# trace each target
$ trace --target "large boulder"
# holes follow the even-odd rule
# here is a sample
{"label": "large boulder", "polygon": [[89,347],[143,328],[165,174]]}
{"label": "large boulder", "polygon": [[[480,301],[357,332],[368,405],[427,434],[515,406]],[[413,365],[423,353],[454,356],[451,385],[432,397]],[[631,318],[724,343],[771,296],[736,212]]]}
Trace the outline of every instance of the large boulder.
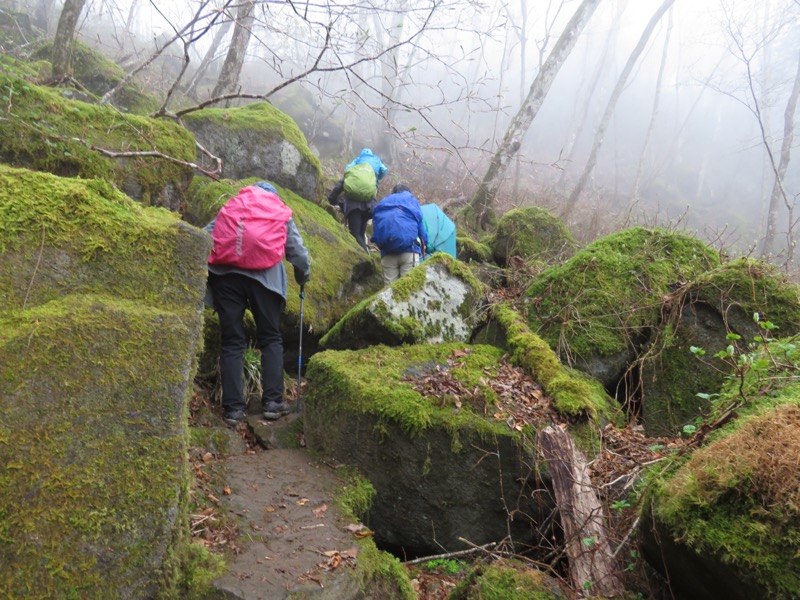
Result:
{"label": "large boulder", "polygon": [[[492,405],[494,397],[489,387],[479,381],[481,377],[491,378],[503,354],[499,348],[448,344],[394,348],[379,346],[356,351],[327,351],[316,354],[308,364],[304,419],[306,442],[311,449],[357,468],[377,490],[365,522],[376,532],[375,539],[380,547],[410,556],[431,554],[466,548],[465,540],[478,545],[511,536],[518,544],[532,544],[537,537],[536,526],[544,522],[553,507],[549,494],[538,494],[535,447],[521,432],[509,427],[505,418],[483,417],[498,412]],[[426,396],[415,390],[415,381],[445,371],[468,388],[481,390],[457,408],[457,395]]]}
{"label": "large boulder", "polygon": [[466,266],[444,253],[437,253],[376,295],[363,301],[350,310],[320,341],[323,348],[330,349],[355,349],[377,344],[398,345],[402,344],[439,343],[447,341],[469,341],[475,328],[481,319],[481,309],[484,297],[482,284],[477,281]]}
{"label": "large boulder", "polygon": [[657,330],[661,322],[664,301],[678,287],[720,264],[719,253],[690,235],[662,230],[636,227],[597,240],[578,252],[562,265],[552,267],[536,277],[525,293],[530,328],[544,338],[566,363],[590,374],[610,389],[615,388],[631,363]]}
{"label": "large boulder", "polygon": [[512,209],[502,216],[497,225],[497,229],[490,241],[495,262],[504,268],[514,256],[526,260],[536,260],[550,263],[559,262],[573,254],[577,247],[577,243],[566,224],[546,209],[535,206]]}
{"label": "large boulder", "polygon": [[0,595],[11,597],[145,598],[179,596],[180,569],[188,546],[189,470],[187,460],[187,411],[201,338],[203,294],[210,237],[189,226],[169,211],[143,207],[100,180],[62,179],[48,174],[0,166],[0,211],[4,216],[0,237],[4,260],[0,273],[0,443]]}
{"label": "large boulder", "polygon": [[184,194],[192,178],[192,164],[196,156],[194,138],[187,130],[172,122],[129,114],[122,116],[116,108],[85,103],[64,98],[58,90],[39,86],[6,73],[0,73],[0,87],[13,97],[13,111],[0,121],[0,161],[13,166],[46,172],[65,177],[98,178],[113,182],[126,194],[146,205],[163,207],[179,212],[185,200]]}
{"label": "large boulder", "polygon": [[[800,387],[795,383],[798,366],[794,338],[770,344],[770,349],[761,356],[774,366],[766,372],[753,371],[727,385],[715,407],[718,420],[736,406],[738,418],[710,436],[709,443],[668,470],[659,464],[659,476],[653,479],[646,497],[639,532],[643,555],[652,566],[666,577],[672,590],[682,598],[699,600],[768,598],[787,599],[800,597],[800,570],[797,565],[800,548],[800,481],[797,466],[800,461]],[[789,367],[778,373],[773,368],[778,365]]]}
{"label": "large boulder", "polygon": [[[82,94],[87,102],[94,102],[94,98],[100,98],[119,84],[127,76],[123,69],[100,52],[76,39],[73,43],[71,65],[73,78],[80,84],[84,91],[69,91],[69,88],[62,88],[62,94]],[[143,115],[153,113],[158,107],[156,98],[145,93],[137,86],[129,81],[122,85],[109,101],[123,112]],[[33,58],[49,61],[52,53],[52,41],[39,47],[33,54]],[[86,91],[90,96],[86,98]]]}
{"label": "large boulder", "polygon": [[[257,102],[236,108],[209,108],[183,115],[183,121],[202,146],[223,161],[222,177],[229,179],[243,179],[253,177],[269,180],[312,202],[319,203],[323,200],[323,178],[319,161],[309,148],[305,136],[292,119],[270,104],[263,102]],[[198,155],[198,160],[202,161],[204,156]]]}
{"label": "large boulder", "polygon": [[724,363],[714,355],[734,349],[730,359],[735,360],[749,352],[749,345],[759,338],[778,330],[783,336],[800,332],[800,286],[792,282],[774,266],[753,259],[739,258],[701,275],[671,296],[661,330],[647,351],[643,352],[638,367],[641,377],[641,420],[649,435],[675,435],[684,426],[691,423],[709,408],[709,398],[717,392],[728,374]]}

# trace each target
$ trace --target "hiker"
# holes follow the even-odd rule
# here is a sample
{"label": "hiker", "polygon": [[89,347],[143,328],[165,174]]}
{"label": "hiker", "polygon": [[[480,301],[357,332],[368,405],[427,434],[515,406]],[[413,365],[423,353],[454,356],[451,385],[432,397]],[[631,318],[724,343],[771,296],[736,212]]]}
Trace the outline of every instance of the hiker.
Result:
{"label": "hiker", "polygon": [[420,254],[424,257],[428,240],[419,203],[406,185],[398,184],[392,189],[392,193],[379,202],[373,211],[373,234],[370,241],[376,244],[380,250],[384,282],[388,285],[403,276],[419,263]]}
{"label": "hiker", "polygon": [[214,247],[208,262],[208,301],[219,316],[221,345],[220,364],[224,421],[233,426],[245,420],[246,401],[244,397],[243,370],[247,339],[244,323],[245,310],[249,309],[255,321],[257,345],[261,353],[262,405],[264,419],[274,420],[291,412],[283,397],[283,343],[279,327],[280,315],[285,305],[287,294],[286,272],[282,259],[284,255],[293,266],[295,281],[302,286],[310,280],[310,257],[292,217],[292,210],[282,202],[272,184],[262,181],[252,186],[245,187],[221,209],[219,214],[203,229],[214,236]]}
{"label": "hiker", "polygon": [[[376,202],[378,185],[387,173],[387,168],[378,157],[368,148],[364,148],[359,155],[345,168],[343,176],[336,184],[328,196],[328,200],[332,205],[339,206],[346,218],[349,230],[360,246],[368,253],[366,238],[367,225]],[[344,193],[343,201],[338,199]]]}

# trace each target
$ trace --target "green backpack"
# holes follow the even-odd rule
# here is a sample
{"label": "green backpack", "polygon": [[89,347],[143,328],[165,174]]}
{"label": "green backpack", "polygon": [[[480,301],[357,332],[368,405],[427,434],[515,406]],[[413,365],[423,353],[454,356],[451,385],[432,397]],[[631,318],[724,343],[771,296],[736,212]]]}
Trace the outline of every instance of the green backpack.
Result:
{"label": "green backpack", "polygon": [[372,166],[368,163],[364,162],[352,166],[345,170],[343,186],[344,192],[349,200],[363,202],[369,202],[376,198],[377,192],[377,180],[375,172]]}

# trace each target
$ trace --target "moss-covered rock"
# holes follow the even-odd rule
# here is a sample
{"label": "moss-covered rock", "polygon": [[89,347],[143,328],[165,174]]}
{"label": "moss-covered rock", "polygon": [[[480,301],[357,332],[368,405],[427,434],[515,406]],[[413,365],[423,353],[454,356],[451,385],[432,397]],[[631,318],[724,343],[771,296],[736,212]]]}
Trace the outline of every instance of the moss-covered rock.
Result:
{"label": "moss-covered rock", "polygon": [[488,244],[480,242],[466,235],[459,235],[456,240],[457,244],[457,258],[465,263],[476,262],[489,262],[492,258],[492,249]]}
{"label": "moss-covered rock", "polygon": [[302,132],[291,118],[268,103],[256,102],[237,108],[209,108],[186,114],[182,120],[204,148],[223,160],[222,176],[228,179],[243,179],[253,177],[269,180],[292,191],[307,200],[320,204],[323,198],[323,176],[318,158],[312,153]]}
{"label": "moss-covered rock", "polygon": [[800,386],[796,383],[800,362],[795,339],[773,341],[761,356],[772,366],[762,371],[751,369],[744,378],[727,383],[716,403],[718,410],[727,413],[733,405],[741,407],[733,414],[740,417],[710,436],[709,443],[654,480],[648,491],[640,532],[645,557],[658,570],[668,575],[671,587],[687,597],[706,598],[765,598],[788,599],[800,596],[800,479],[797,468],[800,458]]}
{"label": "moss-covered rock", "polygon": [[[682,426],[695,420],[709,408],[708,396],[718,392],[725,376],[724,365],[713,356],[732,344],[744,353],[755,337],[763,334],[759,323],[771,322],[783,336],[800,332],[800,286],[792,282],[774,266],[752,259],[742,258],[724,264],[700,276],[679,291],[668,304],[671,310],[661,331],[647,352],[643,353],[640,361],[641,383],[641,417],[647,432],[652,435],[668,435],[678,433]],[[692,347],[701,348],[705,353],[702,361],[691,352]]]}
{"label": "moss-covered rock", "polygon": [[0,167],[0,211],[5,216],[0,227],[0,246],[4,259],[0,274],[0,351],[4,357],[0,367],[0,482],[0,596],[34,598],[185,597],[183,567],[193,560],[188,537],[187,407],[200,343],[201,303],[210,239],[167,210],[142,207],[100,180],[61,179],[50,174]]}
{"label": "moss-covered rock", "polygon": [[608,395],[603,387],[599,382],[580,372],[564,366],[555,353],[542,338],[531,332],[523,318],[507,304],[499,304],[492,308],[491,321],[495,322],[505,338],[502,347],[507,347],[511,352],[512,361],[523,368],[540,383],[552,400],[555,408],[561,413],[579,421],[586,417],[602,425],[608,422],[620,422],[621,416],[620,408],[616,401]]}
{"label": "moss-covered rock", "polygon": [[519,561],[503,559],[476,568],[447,596],[447,600],[565,600],[570,597],[558,580]]}
{"label": "moss-covered rock", "polygon": [[609,388],[614,386],[661,321],[663,300],[678,286],[719,265],[721,259],[716,251],[691,236],[662,230],[636,227],[600,239],[581,250],[565,263],[548,269],[536,278],[526,293],[530,328],[548,342],[565,362],[591,374]]}
{"label": "moss-covered rock", "polygon": [[[510,535],[518,544],[534,543],[537,523],[541,524],[552,508],[551,496],[537,494],[535,445],[524,433],[508,427],[504,418],[494,418],[492,404],[496,396],[481,378],[492,379],[504,351],[493,347],[455,343],[429,346],[375,347],[356,351],[327,351],[314,354],[308,366],[304,416],[306,440],[309,448],[356,467],[377,490],[366,522],[375,532],[379,548],[403,548],[410,555],[422,555],[465,547],[460,537],[478,545]],[[456,410],[455,399],[445,394],[440,398],[422,396],[414,387],[414,380],[442,368],[450,368],[449,374],[483,397],[484,409],[477,398]]]}
{"label": "moss-covered rock", "polygon": [[405,344],[436,343],[447,341],[468,341],[480,319],[481,306],[483,301],[483,287],[466,266],[445,253],[437,253],[373,297],[364,300],[352,309],[319,341],[325,349],[357,349],[376,344],[396,345]]}
{"label": "moss-covered rock", "polygon": [[[98,100],[107,92],[114,88],[125,78],[126,74],[123,69],[100,52],[76,39],[73,43],[71,65],[73,78],[84,88]],[[148,95],[132,83],[128,82],[110,99],[110,103],[124,112],[142,115],[154,112],[158,107],[156,98]],[[36,50],[33,55],[34,59],[49,60],[52,52],[52,42],[48,42]]]}
{"label": "moss-covered rock", "polygon": [[[163,207],[180,212],[193,170],[187,164],[193,162],[196,154],[194,140],[187,130],[171,122],[133,115],[123,115],[114,107],[93,105],[64,98],[58,90],[39,86],[0,70],[0,88],[7,99],[0,124],[0,161],[13,166],[51,173],[64,177],[99,178],[115,183],[123,192],[146,205]],[[184,164],[164,159],[162,155],[176,159]],[[130,156],[112,156],[126,153]]]}
{"label": "moss-covered rock", "polygon": [[197,292],[205,287],[207,254],[210,250],[211,237],[182,222],[175,214],[163,209],[145,209],[103,181],[61,178],[49,174],[0,166],[0,211],[5,216],[0,222],[0,251],[3,255],[3,267],[0,271],[0,305],[3,311],[17,310],[46,303],[70,294],[101,293],[156,306],[198,310]]}
{"label": "moss-covered rock", "polygon": [[524,259],[536,259],[548,262],[557,262],[572,255],[577,247],[577,243],[566,224],[549,211],[540,207],[532,206],[530,207],[513,209],[504,214],[497,224],[497,229],[490,241],[494,260],[501,266],[507,266],[512,256]]}

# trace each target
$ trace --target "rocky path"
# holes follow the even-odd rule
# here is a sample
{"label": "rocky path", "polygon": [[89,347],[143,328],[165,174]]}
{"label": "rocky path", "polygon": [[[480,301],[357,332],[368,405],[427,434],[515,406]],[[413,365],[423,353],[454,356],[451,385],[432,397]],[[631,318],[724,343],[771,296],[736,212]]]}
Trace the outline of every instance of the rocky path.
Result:
{"label": "rocky path", "polygon": [[341,483],[335,468],[321,462],[305,449],[281,447],[277,440],[285,437],[292,424],[292,415],[271,424],[251,414],[249,427],[264,449],[253,449],[220,458],[215,466],[223,479],[226,493],[218,498],[223,512],[237,521],[239,534],[235,544],[236,551],[227,557],[229,571],[214,583],[220,598],[247,600],[278,600],[294,598],[352,598],[357,591],[357,586],[350,576],[357,553],[356,541],[333,498]]}

